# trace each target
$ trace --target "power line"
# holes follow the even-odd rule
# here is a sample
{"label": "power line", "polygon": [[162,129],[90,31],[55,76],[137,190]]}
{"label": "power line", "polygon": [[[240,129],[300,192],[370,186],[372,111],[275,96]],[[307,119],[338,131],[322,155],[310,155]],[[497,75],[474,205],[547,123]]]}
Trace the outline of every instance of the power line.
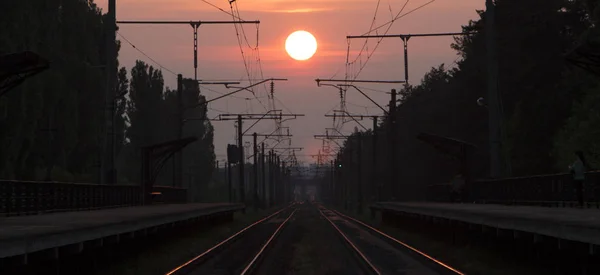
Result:
{"label": "power line", "polygon": [[292,113],[292,111],[284,104],[283,103],[283,102],[276,97],[274,95],[274,99],[278,101],[284,108],[285,109],[290,113]]}
{"label": "power line", "polygon": [[221,8],[210,2],[206,0],[200,0],[203,2],[227,14],[232,16],[236,19],[243,21],[245,21],[244,20],[237,16]]}
{"label": "power line", "polygon": [[149,59],[162,69],[174,75],[174,76],[178,76],[176,75],[178,74],[162,65],[154,59],[138,48],[130,41],[119,32],[115,32],[125,41],[133,48]]}
{"label": "power line", "polygon": [[[394,23],[398,20],[423,8],[431,4],[437,0],[431,0],[403,14],[402,13],[409,1],[407,1],[401,10],[397,14],[393,19],[379,26],[374,29],[369,30],[368,32],[362,35],[368,35],[375,31],[387,26],[388,27],[384,33],[384,35],[388,33]],[[384,38],[379,38],[375,47],[368,55],[364,63],[362,63],[358,71],[353,78],[357,78],[367,64],[371,57],[378,47],[383,39]],[[355,60],[350,63],[354,64],[362,54],[362,49]],[[346,64],[347,66],[351,64]]]}
{"label": "power line", "polygon": [[[358,71],[355,75],[353,79],[356,79],[368,62],[383,40],[383,38],[379,38],[377,42],[374,49],[367,55],[367,59],[365,60],[364,64],[362,64]],[[411,0],[407,0],[402,8],[398,13],[396,17],[393,18],[387,29],[386,29],[384,34],[387,34],[391,28],[393,24],[397,19],[395,18],[397,17],[402,14],[402,13],[409,2]],[[351,63],[355,63],[361,56],[363,51],[361,48],[361,50],[357,56]],[[373,32],[372,28],[369,32],[369,34]],[[366,43],[368,41],[365,41],[365,45]],[[431,0],[434,1],[436,0]]]}
{"label": "power line", "polygon": [[[244,65],[248,79],[252,79],[251,74],[251,70],[249,67],[245,57],[239,30],[237,24],[234,24],[234,26],[238,43],[242,57]],[[243,38],[248,46],[252,50],[256,50],[258,47],[258,26],[257,29],[257,36],[256,47],[254,48],[251,46],[248,40],[243,26],[240,26],[241,31]],[[239,10],[237,7],[237,2],[230,2],[231,14],[235,20],[237,12],[237,18],[240,18]],[[250,90],[253,95],[265,110],[266,112],[268,109],[256,95],[254,92],[254,89]],[[261,78],[263,78],[262,73],[261,69]],[[235,5],[235,12],[234,9],[234,3]],[[252,81],[249,82],[252,84]]]}
{"label": "power line", "polygon": [[[207,87],[203,85],[199,85],[202,89],[207,90],[214,93],[221,95],[225,94],[222,92],[217,91],[213,89]],[[252,99],[247,97],[243,97],[232,95],[229,97],[236,98],[246,100],[250,100]]]}

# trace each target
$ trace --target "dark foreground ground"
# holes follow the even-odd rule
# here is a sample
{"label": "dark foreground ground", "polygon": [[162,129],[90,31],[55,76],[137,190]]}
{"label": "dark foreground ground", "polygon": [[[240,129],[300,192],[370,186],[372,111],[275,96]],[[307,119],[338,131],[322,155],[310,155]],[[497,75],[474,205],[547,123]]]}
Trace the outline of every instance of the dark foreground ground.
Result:
{"label": "dark foreground ground", "polygon": [[358,262],[331,225],[320,214],[317,207],[308,203],[298,205],[296,215],[291,219],[273,245],[266,254],[256,274],[330,275],[339,274],[349,275],[364,274]]}

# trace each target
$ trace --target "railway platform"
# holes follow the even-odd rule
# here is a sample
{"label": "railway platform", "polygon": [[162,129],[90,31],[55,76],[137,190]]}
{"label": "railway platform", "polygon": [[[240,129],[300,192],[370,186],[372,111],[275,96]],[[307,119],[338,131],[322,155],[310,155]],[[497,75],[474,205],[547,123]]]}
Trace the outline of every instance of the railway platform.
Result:
{"label": "railway platform", "polygon": [[600,209],[559,208],[537,207],[531,206],[512,206],[485,204],[438,203],[426,202],[378,202],[370,206],[372,214],[381,213],[382,222],[394,222],[398,220],[413,221],[418,220],[434,226],[453,228],[459,227],[491,232],[497,235],[512,235],[515,239],[522,235],[533,236],[532,241],[536,243],[539,239],[549,237],[558,241],[558,246],[563,241],[570,241],[588,245],[590,253],[594,253],[594,248],[600,245]]}
{"label": "railway platform", "polygon": [[129,239],[147,235],[166,228],[170,228],[198,222],[210,223],[215,219],[224,218],[233,219],[233,212],[245,210],[245,206],[241,204],[219,203],[196,203],[192,204],[168,204],[117,208],[89,211],[67,212],[39,215],[8,217],[0,217],[0,259],[18,258],[21,263],[26,264],[28,255],[34,253],[49,253],[54,258],[58,258],[61,251],[66,250],[77,253],[91,246],[95,247],[101,246],[105,243],[118,243],[121,238]]}

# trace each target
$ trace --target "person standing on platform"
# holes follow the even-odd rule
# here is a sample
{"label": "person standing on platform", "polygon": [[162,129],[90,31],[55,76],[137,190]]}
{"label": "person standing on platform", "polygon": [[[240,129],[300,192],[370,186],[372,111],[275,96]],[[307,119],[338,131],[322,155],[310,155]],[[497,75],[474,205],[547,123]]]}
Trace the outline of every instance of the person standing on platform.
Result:
{"label": "person standing on platform", "polygon": [[583,207],[584,203],[583,191],[584,187],[585,177],[585,173],[590,170],[588,164],[586,161],[584,155],[582,151],[575,151],[576,159],[573,164],[568,167],[573,177],[575,185],[578,202],[580,207]]}

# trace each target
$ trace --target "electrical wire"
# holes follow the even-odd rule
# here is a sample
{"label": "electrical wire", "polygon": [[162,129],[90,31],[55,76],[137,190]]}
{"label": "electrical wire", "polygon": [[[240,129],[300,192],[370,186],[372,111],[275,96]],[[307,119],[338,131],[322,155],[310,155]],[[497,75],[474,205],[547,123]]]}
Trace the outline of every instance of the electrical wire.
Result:
{"label": "electrical wire", "polygon": [[294,113],[284,104],[283,103],[283,102],[276,97],[274,95],[274,99],[278,101],[283,107],[287,112],[292,113]]}
{"label": "electrical wire", "polygon": [[[238,24],[234,24],[234,26],[238,43],[242,57],[244,65],[248,79],[252,79],[251,74],[251,67],[250,69],[248,63],[246,60],[246,56],[245,56],[242,44],[242,37],[251,50],[255,50],[250,44],[245,33],[244,28],[241,24],[238,29]],[[234,20],[236,17],[236,13],[238,18],[240,17],[239,10],[237,7],[237,2],[230,2],[231,15],[232,15]],[[255,95],[254,89],[250,89],[250,91],[264,109],[266,112],[268,109],[259,98]],[[240,33],[243,33],[241,38]],[[253,85],[252,81],[249,82]],[[257,48],[258,46],[258,40],[257,42]],[[235,11],[234,8],[234,3],[235,5]],[[262,72],[261,75],[262,78]],[[258,39],[258,34],[257,37]]]}
{"label": "electrical wire", "polygon": [[241,21],[245,21],[239,17],[234,15],[234,14],[227,11],[210,2],[206,0],[200,0],[203,2],[215,8],[224,13],[234,17],[236,19]]}
{"label": "electrical wire", "polygon": [[177,73],[169,69],[158,62],[147,54],[137,47],[129,40],[119,32],[116,32],[118,36],[119,36],[133,48],[150,60],[154,63],[159,67],[165,71],[177,76]]}
{"label": "electrical wire", "polygon": [[[217,91],[213,89],[209,88],[208,87],[204,85],[200,85],[201,88],[220,95],[224,95],[224,93],[222,92]],[[252,98],[236,96],[234,95],[229,95],[228,97],[240,99],[247,100],[252,100]]]}
{"label": "electrical wire", "polygon": [[357,87],[361,89],[367,90],[375,92],[388,94],[390,92],[388,92],[381,90],[371,88],[367,87],[359,86],[354,85]]}
{"label": "electrical wire", "polygon": [[[377,42],[373,50],[368,54],[364,63],[360,65],[360,67],[358,71],[354,76],[355,77],[351,80],[356,80],[359,75],[367,64],[370,59],[377,49],[383,40],[384,38],[377,38]],[[411,0],[406,0],[405,4],[403,6],[399,12],[398,12],[396,17],[392,19],[391,23],[389,24],[387,29],[385,30],[384,35],[386,35],[389,31],[393,25],[393,23],[397,20],[396,18],[401,15],[404,10],[410,1]],[[357,56],[352,63],[355,63],[361,56],[363,51],[361,50]],[[373,33],[371,29],[369,33]],[[361,58],[361,63],[362,63],[362,59]],[[432,0],[430,1],[434,1],[436,0]]]}

